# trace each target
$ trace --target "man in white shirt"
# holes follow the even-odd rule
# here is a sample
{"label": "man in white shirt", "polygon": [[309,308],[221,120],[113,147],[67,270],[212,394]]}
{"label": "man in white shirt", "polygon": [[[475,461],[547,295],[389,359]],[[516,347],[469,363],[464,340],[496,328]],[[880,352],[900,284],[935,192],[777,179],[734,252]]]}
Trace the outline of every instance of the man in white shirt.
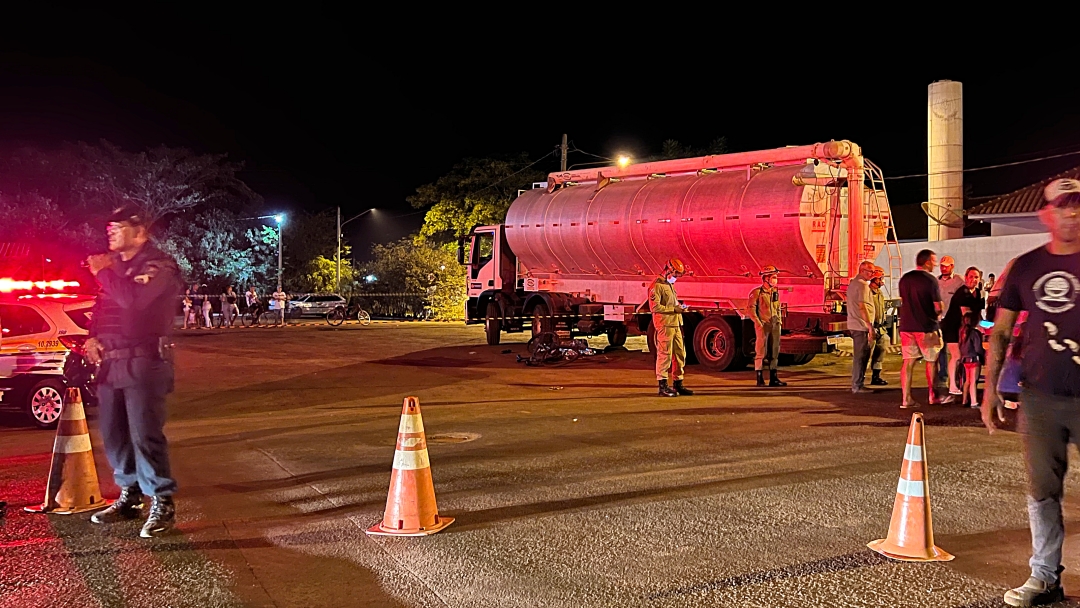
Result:
{"label": "man in white shirt", "polygon": [[864,261],[860,264],[858,274],[849,282],[847,293],[847,326],[853,341],[853,358],[851,375],[852,379],[851,389],[853,394],[873,393],[871,389],[865,388],[864,383],[867,364],[871,351],[871,345],[875,342],[874,313],[869,281],[873,276],[876,266],[870,261]]}
{"label": "man in white shirt", "polygon": [[279,284],[276,291],[272,295],[270,305],[271,309],[277,312],[278,320],[279,324],[284,325],[286,303],[287,301],[287,296]]}

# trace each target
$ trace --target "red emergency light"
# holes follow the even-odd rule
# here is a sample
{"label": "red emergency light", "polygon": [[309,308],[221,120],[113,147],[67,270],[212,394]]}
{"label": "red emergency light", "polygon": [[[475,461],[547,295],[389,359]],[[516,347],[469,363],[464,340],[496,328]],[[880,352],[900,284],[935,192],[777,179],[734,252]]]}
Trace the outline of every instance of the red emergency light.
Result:
{"label": "red emergency light", "polygon": [[45,290],[62,291],[67,288],[76,288],[80,287],[79,281],[65,281],[61,280],[45,281],[32,281],[16,280],[8,278],[0,278],[0,293],[7,293],[38,290]]}

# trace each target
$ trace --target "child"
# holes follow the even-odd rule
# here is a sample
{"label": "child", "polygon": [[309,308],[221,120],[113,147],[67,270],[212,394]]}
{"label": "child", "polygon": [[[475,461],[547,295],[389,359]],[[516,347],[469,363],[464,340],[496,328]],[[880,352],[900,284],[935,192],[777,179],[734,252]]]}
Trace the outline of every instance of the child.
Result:
{"label": "child", "polygon": [[[980,319],[979,313],[969,312],[963,315],[960,331],[960,357],[965,369],[964,394],[964,404],[974,408],[979,406],[977,395],[977,386],[982,366],[985,360],[985,351],[983,345],[983,335],[978,326]],[[998,411],[999,420],[1003,418],[1003,412]]]}

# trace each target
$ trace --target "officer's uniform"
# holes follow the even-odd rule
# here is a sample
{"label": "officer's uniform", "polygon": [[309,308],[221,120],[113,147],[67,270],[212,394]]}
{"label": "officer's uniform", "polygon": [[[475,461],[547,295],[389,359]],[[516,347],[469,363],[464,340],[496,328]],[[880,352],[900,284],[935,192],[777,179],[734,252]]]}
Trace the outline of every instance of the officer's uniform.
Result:
{"label": "officer's uniform", "polygon": [[683,322],[682,313],[676,311],[678,300],[674,287],[661,275],[654,281],[649,290],[649,301],[655,333],[655,342],[657,350],[655,369],[657,380],[667,380],[669,373],[672,381],[684,379],[685,355],[685,347],[682,329]]}
{"label": "officer's uniform", "polygon": [[871,290],[871,302],[873,309],[873,321],[876,337],[871,355],[871,369],[875,372],[874,376],[877,377],[882,369],[882,361],[885,354],[887,337],[885,330],[885,300],[883,292],[879,289],[875,291],[872,287]]}
{"label": "officer's uniform", "polygon": [[147,242],[136,255],[126,262],[117,258],[111,266],[100,271],[97,276],[101,289],[94,307],[90,336],[98,339],[103,349],[97,388],[100,425],[107,457],[114,471],[115,483],[122,488],[138,486],[144,494],[163,497],[171,496],[176,490],[176,484],[171,476],[166,438],[162,430],[166,420],[165,397],[173,388],[174,369],[165,344],[172,327],[176,297],[181,293],[180,271],[173,258]]}
{"label": "officer's uniform", "polygon": [[755,331],[755,370],[761,371],[767,355],[770,372],[777,370],[780,347],[781,329],[781,312],[778,289],[766,285],[762,285],[751,291],[749,298],[748,314],[754,323]]}

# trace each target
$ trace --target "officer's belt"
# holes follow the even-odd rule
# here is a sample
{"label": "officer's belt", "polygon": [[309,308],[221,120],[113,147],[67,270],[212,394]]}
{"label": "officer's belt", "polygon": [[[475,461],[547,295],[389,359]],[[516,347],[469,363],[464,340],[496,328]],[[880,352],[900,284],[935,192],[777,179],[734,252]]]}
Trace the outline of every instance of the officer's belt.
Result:
{"label": "officer's belt", "polygon": [[150,357],[157,358],[159,354],[157,347],[141,346],[136,346],[129,348],[112,349],[104,352],[102,358],[106,360],[135,358],[142,357]]}

